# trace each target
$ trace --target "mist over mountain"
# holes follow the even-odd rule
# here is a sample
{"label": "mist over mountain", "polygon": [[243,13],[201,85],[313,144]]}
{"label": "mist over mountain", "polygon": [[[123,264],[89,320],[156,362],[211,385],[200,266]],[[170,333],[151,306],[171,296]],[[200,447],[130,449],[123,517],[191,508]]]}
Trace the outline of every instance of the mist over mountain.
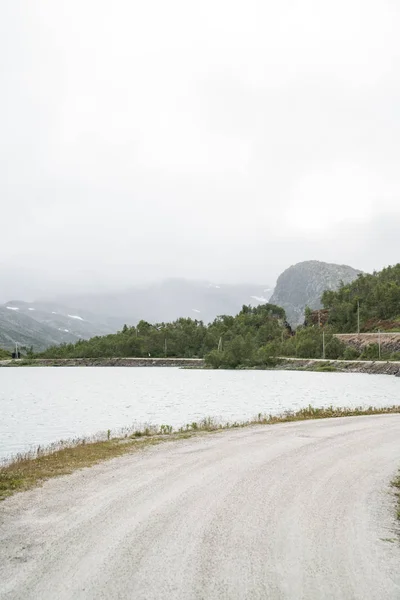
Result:
{"label": "mist over mountain", "polygon": [[46,348],[51,345],[74,342],[80,339],[87,339],[91,337],[115,332],[119,326],[119,320],[107,316],[93,315],[87,311],[79,311],[56,303],[36,302],[10,301],[0,307],[0,347],[8,349],[14,348],[16,343],[22,346],[31,347],[38,351]]}
{"label": "mist over mountain", "polygon": [[126,290],[103,293],[101,292],[75,295],[70,294],[51,299],[28,302],[20,300],[9,301],[0,307],[0,347],[12,349],[16,342],[25,347],[33,346],[37,351],[54,344],[67,343],[115,332],[125,324],[134,325],[141,319],[152,322],[172,321],[180,317],[189,317],[208,323],[221,314],[235,315],[244,304],[259,305],[268,301],[272,291],[269,286],[253,284],[223,285],[202,281],[193,281],[181,279],[172,279],[153,284],[133,286]]}
{"label": "mist over mountain", "polygon": [[79,306],[81,310],[87,310],[95,314],[106,314],[119,319],[121,323],[134,324],[141,319],[151,322],[171,321],[181,317],[189,317],[207,322],[211,321],[217,316],[223,314],[236,314],[243,304],[259,305],[268,301],[272,292],[272,286],[257,284],[219,284],[206,281],[201,281],[182,279],[169,279],[164,281],[145,285],[133,286],[125,290],[116,292],[59,296],[55,299],[62,304]]}

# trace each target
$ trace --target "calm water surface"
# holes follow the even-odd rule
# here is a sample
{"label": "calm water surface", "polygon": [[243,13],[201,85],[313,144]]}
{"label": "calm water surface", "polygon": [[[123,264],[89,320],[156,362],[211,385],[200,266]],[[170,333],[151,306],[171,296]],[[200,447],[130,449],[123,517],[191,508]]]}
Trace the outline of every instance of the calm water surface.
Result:
{"label": "calm water surface", "polygon": [[226,421],[245,419],[262,412],[275,414],[288,410],[295,410],[310,404],[314,406],[349,406],[370,405],[383,406],[400,403],[400,378],[382,375],[348,374],[279,371],[217,371],[185,370],[174,368],[88,368],[0,368],[0,458],[38,445],[77,436],[88,436],[108,429],[115,430],[136,423],[140,425],[147,423],[180,426],[210,415]]}

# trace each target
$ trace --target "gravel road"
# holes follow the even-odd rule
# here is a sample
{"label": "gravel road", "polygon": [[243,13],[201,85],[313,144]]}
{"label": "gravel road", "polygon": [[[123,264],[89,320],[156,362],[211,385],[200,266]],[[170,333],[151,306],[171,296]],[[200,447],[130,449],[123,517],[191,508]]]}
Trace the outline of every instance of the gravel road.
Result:
{"label": "gravel road", "polygon": [[395,501],[389,482],[400,466],[400,415],[383,415],[284,424],[227,431],[160,445],[45,483],[41,488],[14,496],[0,505],[0,599],[49,600],[81,599],[206,600],[280,599],[301,600],[400,600],[400,543],[396,536]]}

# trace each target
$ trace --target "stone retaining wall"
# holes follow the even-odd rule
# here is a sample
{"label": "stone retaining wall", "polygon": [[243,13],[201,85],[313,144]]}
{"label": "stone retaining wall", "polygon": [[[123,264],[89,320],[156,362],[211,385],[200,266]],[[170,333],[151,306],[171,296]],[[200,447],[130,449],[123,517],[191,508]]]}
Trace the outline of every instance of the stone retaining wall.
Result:
{"label": "stone retaining wall", "polygon": [[[83,366],[99,366],[103,367],[107,366],[114,367],[185,367],[198,368],[204,366],[204,359],[168,358],[101,358],[97,359],[83,358],[78,359],[36,359],[28,362],[30,365],[39,366],[70,367]],[[0,366],[8,366],[28,364],[27,361],[1,361]]]}
{"label": "stone retaining wall", "polygon": [[332,367],[340,372],[364,373],[377,374],[384,374],[400,376],[400,362],[396,361],[354,361],[334,360],[312,359],[283,359],[277,368],[291,370],[317,370],[327,366]]}

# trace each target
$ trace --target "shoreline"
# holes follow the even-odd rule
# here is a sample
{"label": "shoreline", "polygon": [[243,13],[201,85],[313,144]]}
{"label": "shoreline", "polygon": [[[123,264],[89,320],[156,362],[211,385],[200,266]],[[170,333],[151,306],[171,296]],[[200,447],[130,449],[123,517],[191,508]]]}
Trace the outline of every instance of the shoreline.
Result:
{"label": "shoreline", "polygon": [[276,415],[261,413],[249,420],[222,423],[211,417],[205,417],[201,421],[189,423],[176,429],[169,425],[148,426],[143,429],[132,428],[123,435],[115,437],[111,436],[111,430],[100,432],[93,436],[55,442],[47,446],[40,446],[27,452],[14,455],[0,462],[0,502],[16,493],[39,486],[46,480],[71,473],[82,468],[93,466],[101,462],[137,451],[151,445],[190,438],[194,436],[211,434],[233,429],[261,426],[268,426],[301,421],[315,421],[328,419],[364,417],[374,415],[400,415],[400,405],[382,407],[328,407],[322,408],[309,406],[295,411],[289,411]]}
{"label": "shoreline", "polygon": [[317,359],[289,358],[282,358],[277,369],[282,370],[310,371],[323,372],[353,373],[376,374],[400,376],[400,361],[366,361],[356,360],[348,361],[340,359],[335,360],[329,359]]}
{"label": "shoreline", "polygon": [[[34,359],[4,360],[0,361],[0,367],[7,367],[11,368],[32,366],[39,367],[163,367],[198,369],[206,368],[205,360],[197,358],[150,358],[118,357],[116,358],[79,358],[57,359]],[[242,370],[285,370],[327,372],[338,372],[395,375],[400,377],[400,361],[386,361],[327,359],[313,359],[289,357],[278,357],[279,363],[275,366],[262,369],[254,367],[247,368]]]}
{"label": "shoreline", "polygon": [[21,367],[26,366],[49,367],[181,367],[200,368],[204,367],[205,363],[204,359],[192,358],[159,358],[127,357],[116,357],[114,358],[76,358],[54,359],[14,359],[0,361],[0,367]]}

